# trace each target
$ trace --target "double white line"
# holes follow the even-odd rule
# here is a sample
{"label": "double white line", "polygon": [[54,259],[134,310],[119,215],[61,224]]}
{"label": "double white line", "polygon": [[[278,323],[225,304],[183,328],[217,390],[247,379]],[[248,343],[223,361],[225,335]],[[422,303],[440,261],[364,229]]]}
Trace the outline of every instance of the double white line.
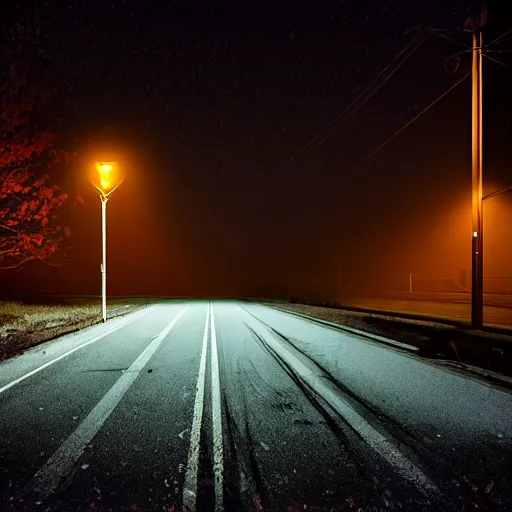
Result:
{"label": "double white line", "polygon": [[[186,306],[143,351],[96,405],[82,422],[31,479],[22,492],[23,497],[40,504],[57,490],[64,479],[70,473],[88,445],[106,421],[131,386],[186,310]],[[208,303],[196,392],[187,468],[183,491],[183,509],[191,512],[195,512],[197,502],[201,428],[203,416],[207,365],[208,342],[210,338],[210,354],[213,460],[215,504],[215,512],[221,512],[223,508],[223,486],[224,482],[221,396],[215,322],[212,304]],[[48,362],[0,389],[4,391],[55,362],[111,333],[114,329],[75,348]]]}
{"label": "double white line", "polygon": [[195,512],[197,503],[201,428],[203,416],[205,392],[205,385],[207,366],[208,342],[208,332],[211,338],[210,351],[211,390],[212,410],[212,441],[214,484],[215,512],[223,511],[223,487],[224,481],[223,464],[222,414],[219,369],[214,313],[212,304],[208,303],[203,339],[202,351],[196,390],[193,419],[188,457],[188,461],[183,490],[183,510],[190,512]]}
{"label": "double white line", "polygon": [[23,494],[34,501],[40,503],[56,491],[63,480],[72,470],[86,447],[94,437],[139,375],[142,370],[152,357],[186,310],[186,306],[164,329],[143,351],[96,405],[78,427],[71,434],[43,466],[37,472],[25,488]]}

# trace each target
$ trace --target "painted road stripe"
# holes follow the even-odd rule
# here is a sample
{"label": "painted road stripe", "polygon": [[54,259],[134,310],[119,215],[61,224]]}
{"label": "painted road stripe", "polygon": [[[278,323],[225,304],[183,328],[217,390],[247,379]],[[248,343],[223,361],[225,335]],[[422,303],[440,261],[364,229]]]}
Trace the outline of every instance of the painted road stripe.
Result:
{"label": "painted road stripe", "polygon": [[208,341],[208,332],[210,317],[210,303],[208,303],[205,322],[203,340],[199,371],[197,382],[192,424],[188,457],[187,470],[185,475],[183,491],[183,510],[190,512],[195,512],[197,499],[198,476],[200,448],[200,437],[204,405],[205,386],[206,364]]}
{"label": "painted road stripe", "polygon": [[27,373],[0,388],[0,394],[19,383],[55,363],[61,360],[75,352],[89,345],[122,328],[154,311],[155,310],[151,307],[144,311],[144,314],[133,317],[122,324],[111,329],[78,346],[73,348]]}
{"label": "painted road stripe", "polygon": [[216,336],[213,305],[212,305],[210,317],[211,325],[211,369],[212,391],[212,415],[213,437],[213,468],[214,474],[215,512],[223,512],[223,449],[222,426],[221,397],[219,368]]}
{"label": "painted road stripe", "polygon": [[77,461],[83,453],[85,447],[94,437],[146,365],[188,307],[185,307],[145,349],[102,398],[83,421],[50,458],[35,474],[24,490],[24,495],[28,498],[37,502],[42,502],[59,487],[61,482],[72,470]]}
{"label": "painted road stripe", "polygon": [[417,352],[419,351],[419,347],[408,344],[387,338],[365,331],[337,323],[328,321],[291,310],[287,310],[276,306],[261,306],[268,310],[273,309],[278,310],[290,316],[294,316],[306,319],[310,322],[330,327],[339,332],[343,333],[347,331],[358,336],[358,342],[361,337],[366,341],[369,339],[381,342],[390,345],[396,346],[410,351]]}
{"label": "painted road stripe", "polygon": [[437,491],[437,487],[432,483],[428,477],[393,444],[374,428],[354,409],[343,399],[338,388],[326,378],[318,368],[312,365],[310,366],[306,364],[294,354],[295,350],[292,346],[286,346],[279,341],[263,326],[244,310],[249,317],[249,323],[254,330],[271,348],[281,358],[288,364],[302,381],[336,411],[366,442],[370,446],[393,466],[403,477],[411,482],[421,491],[427,495]]}

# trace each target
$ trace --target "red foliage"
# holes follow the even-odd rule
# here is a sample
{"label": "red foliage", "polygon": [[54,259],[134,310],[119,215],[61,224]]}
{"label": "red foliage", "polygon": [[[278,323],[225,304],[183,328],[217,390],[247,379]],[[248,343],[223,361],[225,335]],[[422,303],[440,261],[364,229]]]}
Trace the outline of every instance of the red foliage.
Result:
{"label": "red foliage", "polygon": [[[64,238],[61,227],[57,225],[53,219],[55,212],[67,200],[67,195],[61,192],[57,186],[47,186],[48,176],[44,180],[42,186],[40,180],[33,174],[20,170],[3,174],[0,186],[0,268],[5,268],[17,266],[31,259],[39,259],[45,261],[57,251]],[[19,188],[22,182],[24,187]]]}
{"label": "red foliage", "polygon": [[45,77],[38,75],[36,80],[32,80],[28,65],[23,61],[17,61],[10,69],[5,83],[0,86],[0,268],[13,268],[29,260],[38,259],[48,263],[51,256],[55,254],[64,240],[63,229],[57,225],[57,211],[67,199],[67,195],[61,191],[57,185],[50,184],[48,175],[41,176],[42,172],[56,162],[57,152],[51,150],[57,135],[47,128],[50,124],[47,114],[47,105],[52,92]]}

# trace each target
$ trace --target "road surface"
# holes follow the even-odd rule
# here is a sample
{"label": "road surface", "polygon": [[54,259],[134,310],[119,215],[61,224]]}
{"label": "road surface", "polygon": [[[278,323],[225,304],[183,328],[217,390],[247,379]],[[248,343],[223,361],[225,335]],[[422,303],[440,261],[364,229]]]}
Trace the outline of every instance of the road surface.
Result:
{"label": "road surface", "polygon": [[466,510],[512,510],[512,392],[424,361],[404,349],[386,346],[256,304],[230,301],[171,301],[157,303],[140,311],[41,346],[0,365],[0,510],[83,511],[197,511]]}

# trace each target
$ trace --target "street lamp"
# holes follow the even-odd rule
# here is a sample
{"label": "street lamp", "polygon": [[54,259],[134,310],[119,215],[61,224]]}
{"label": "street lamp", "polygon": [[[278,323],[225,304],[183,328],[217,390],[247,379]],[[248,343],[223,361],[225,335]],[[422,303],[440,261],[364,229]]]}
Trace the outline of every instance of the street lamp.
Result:
{"label": "street lamp", "polygon": [[102,209],[102,262],[101,266],[102,284],[102,314],[103,322],[106,322],[107,318],[106,295],[106,206],[109,198],[114,191],[123,182],[118,178],[117,167],[117,162],[96,162],[95,166],[97,177],[96,184],[93,180],[93,184],[100,194],[101,205]]}

